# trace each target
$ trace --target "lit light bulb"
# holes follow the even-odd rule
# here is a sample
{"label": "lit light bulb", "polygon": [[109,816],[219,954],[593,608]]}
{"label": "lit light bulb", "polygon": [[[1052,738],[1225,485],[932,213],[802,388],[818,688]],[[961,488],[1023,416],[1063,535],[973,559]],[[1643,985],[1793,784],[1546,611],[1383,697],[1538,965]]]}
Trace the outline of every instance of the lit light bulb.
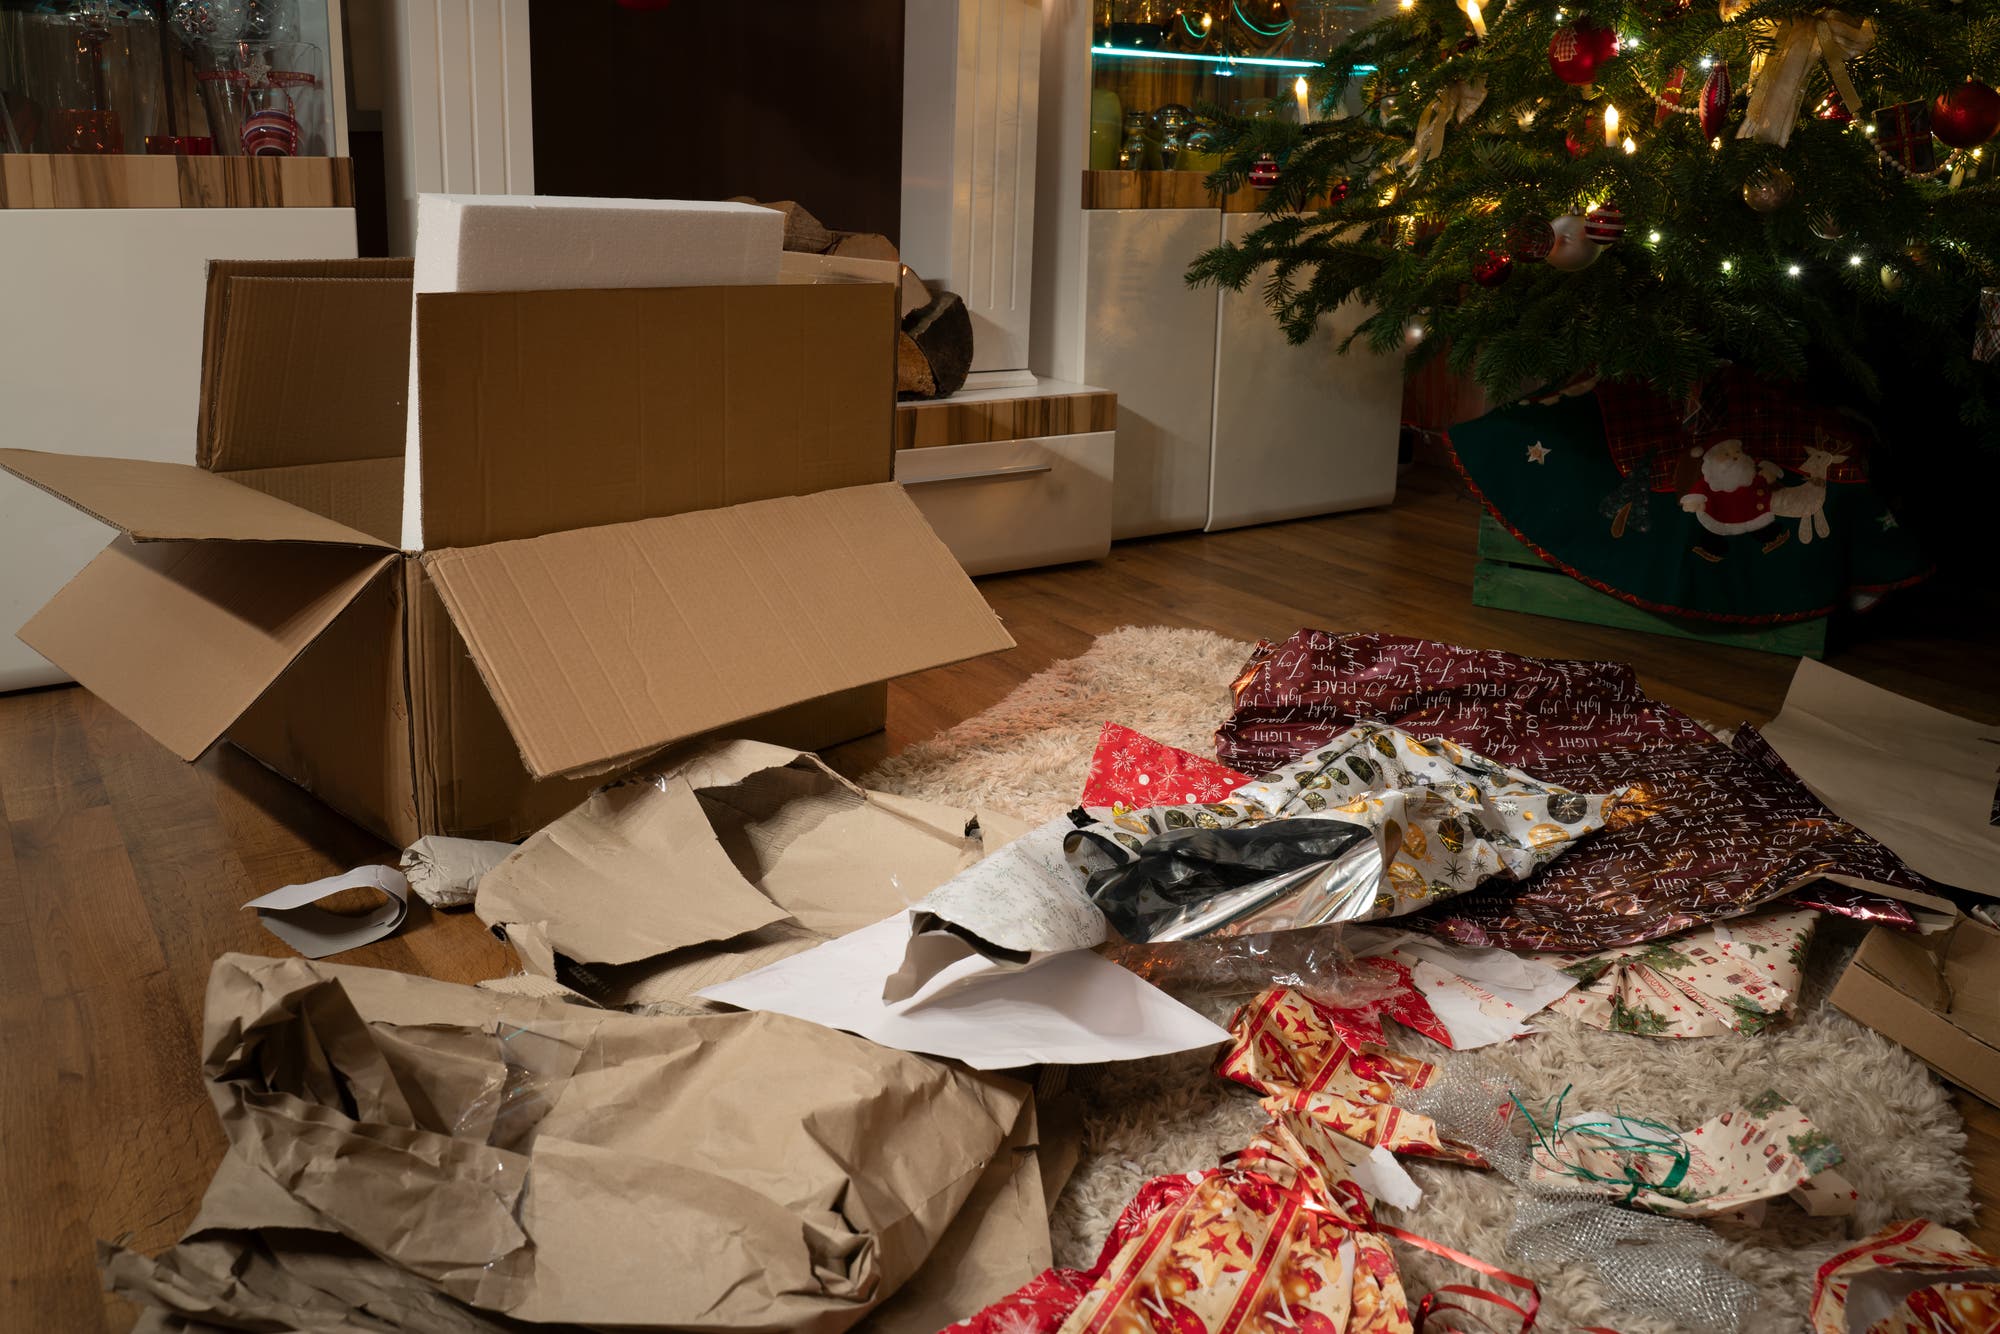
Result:
{"label": "lit light bulb", "polygon": [[1637,152],[1638,146],[1633,138],[1628,136],[1622,140],[1622,147],[1624,152],[1629,155]]}
{"label": "lit light bulb", "polygon": [[1863,257],[1860,253],[1850,254],[1849,261],[1849,265],[1857,267],[1863,264]]}
{"label": "lit light bulb", "polygon": [[1398,0],[1400,10],[1408,11],[1414,8],[1415,0]]}
{"label": "lit light bulb", "polygon": [[1876,124],[1870,123],[1863,127],[1864,134],[1871,136],[1876,135],[1877,129]]}
{"label": "lit light bulb", "polygon": [[1700,67],[1704,69],[1712,68],[1714,62],[1712,57],[1704,56],[1700,61]]}
{"label": "lit light bulb", "polygon": [[1413,342],[1419,341],[1425,336],[1425,329],[1420,325],[1411,325],[1407,332],[1409,340]]}
{"label": "lit light bulb", "polygon": [[1787,272],[1788,276],[1796,277],[1801,275],[1802,270],[1800,265],[1794,263],[1787,266]]}
{"label": "lit light bulb", "polygon": [[1635,50],[1640,48],[1640,39],[1636,37],[1632,37],[1625,40],[1626,49]]}
{"label": "lit light bulb", "polygon": [[1619,140],[1620,111],[1615,105],[1609,105],[1604,109],[1603,120],[1605,142],[1607,146],[1615,146]]}
{"label": "lit light bulb", "polygon": [[1721,264],[1721,268],[1724,273],[1728,273],[1733,272],[1733,260],[1725,259]]}
{"label": "lit light bulb", "polygon": [[1711,140],[1709,145],[1712,150],[1720,150],[1722,146],[1722,140],[1719,135]]}
{"label": "lit light bulb", "polygon": [[1466,0],[1464,7],[1464,12],[1470,26],[1476,35],[1483,38],[1486,30],[1482,15],[1479,0]]}
{"label": "lit light bulb", "polygon": [[1648,239],[1649,243],[1657,245],[1662,241],[1662,233],[1657,230],[1651,230],[1648,235]]}

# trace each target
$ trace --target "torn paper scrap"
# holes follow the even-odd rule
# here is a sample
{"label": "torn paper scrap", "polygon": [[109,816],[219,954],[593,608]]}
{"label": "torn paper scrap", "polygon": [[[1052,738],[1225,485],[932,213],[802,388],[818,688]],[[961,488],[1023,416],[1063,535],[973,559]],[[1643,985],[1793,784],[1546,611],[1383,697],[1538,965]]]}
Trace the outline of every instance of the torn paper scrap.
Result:
{"label": "torn paper scrap", "polygon": [[[408,883],[402,872],[386,866],[365,866],[309,883],[282,887],[245,903],[243,907],[256,909],[263,926],[301,955],[315,960],[385,938],[398,928],[407,915]],[[382,895],[382,903],[360,916],[334,912],[317,906],[322,900],[352,889],[375,889]]]}
{"label": "torn paper scrap", "polygon": [[1728,1217],[1754,1225],[1761,1224],[1767,1201],[1788,1193],[1812,1213],[1836,1215],[1853,1213],[1857,1192],[1832,1169],[1841,1162],[1841,1151],[1800,1109],[1776,1092],[1766,1092],[1744,1109],[1723,1113],[1683,1134],[1655,1121],[1604,1113],[1563,1113],[1559,1099],[1545,1126],[1528,1114],[1535,1137],[1530,1180],[1545,1189],[1584,1191],[1608,1195],[1642,1210],[1682,1218]]}
{"label": "torn paper scrap", "polygon": [[1578,986],[1576,979],[1555,967],[1499,949],[1464,946],[1415,934],[1375,928],[1350,929],[1345,941],[1361,956],[1382,956],[1408,967],[1414,984],[1424,997],[1445,1033],[1444,1044],[1456,1050],[1468,1050],[1512,1039],[1536,1031],[1526,1021]]}
{"label": "torn paper scrap", "polygon": [[1840,816],[1890,848],[1915,871],[1937,882],[2000,898],[2000,729],[1929,707],[1809,659],[1801,659],[1779,715],[1760,730],[1762,736],[1806,786]]}
{"label": "torn paper scrap", "polygon": [[1228,1033],[1144,980],[1086,950],[1065,951],[1024,970],[998,965],[975,954],[953,961],[910,998],[890,1002],[882,998],[882,978],[897,968],[909,943],[907,918],[900,914],[697,994],[706,999],[747,1009],[774,1011],[857,1034],[889,1047],[955,1058],[976,1069],[1008,1069],[1035,1064],[1081,1064],[1158,1056],[1228,1041]]}
{"label": "torn paper scrap", "polygon": [[1697,1038],[1731,1032],[1760,1033],[1790,1017],[1797,1005],[1806,950],[1819,914],[1809,909],[1783,909],[1718,922],[1672,938],[1595,954],[1537,956],[1541,963],[1560,968],[1581,985],[1557,1002],[1551,1008],[1607,1030],[1668,1038]]}
{"label": "torn paper scrap", "polygon": [[1897,1221],[1832,1257],[1817,1272],[1810,1312],[1812,1334],[1988,1334],[2000,1325],[2000,1258],[1977,1248],[1962,1234],[1927,1219]]}
{"label": "torn paper scrap", "polygon": [[411,891],[431,907],[440,909],[460,907],[472,903],[480,879],[517,849],[512,843],[434,835],[421,838],[405,850],[400,863]]}
{"label": "torn paper scrap", "polygon": [[[1598,828],[1643,819],[1644,806],[1621,791],[1599,796],[1548,784],[1444,740],[1420,740],[1395,728],[1362,722],[1321,748],[1239,788],[1225,800],[1192,807],[1169,805],[1131,810],[1094,811],[1068,844],[1079,870],[1089,874],[1086,892],[1124,939],[1142,942],[1286,929],[1403,915],[1497,878],[1520,882]],[[1077,856],[1084,846],[1096,860]]]}
{"label": "torn paper scrap", "polygon": [[1417,1091],[1429,1085],[1438,1071],[1433,1065],[1373,1044],[1351,1044],[1326,1006],[1293,989],[1274,986],[1240,1009],[1229,1024],[1234,1043],[1216,1065],[1217,1074],[1261,1093],[1266,1111],[1307,1114],[1347,1138],[1402,1154],[1486,1166],[1486,1159],[1472,1147],[1443,1139],[1433,1119],[1396,1106],[1399,1090]]}

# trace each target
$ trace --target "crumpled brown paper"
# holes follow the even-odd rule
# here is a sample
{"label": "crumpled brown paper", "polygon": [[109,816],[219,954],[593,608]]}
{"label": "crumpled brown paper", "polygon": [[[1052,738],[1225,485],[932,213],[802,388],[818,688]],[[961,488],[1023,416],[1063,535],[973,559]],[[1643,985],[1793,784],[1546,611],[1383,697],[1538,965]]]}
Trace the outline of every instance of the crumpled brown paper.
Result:
{"label": "crumpled brown paper", "polygon": [[[641,1018],[366,969],[229,955],[215,965],[208,994],[204,1071],[231,1147],[189,1240],[155,1260],[109,1250],[105,1268],[114,1290],[165,1310],[216,1323],[435,1330],[516,1330],[519,1321],[701,1330],[845,1330],[893,1298],[905,1313],[891,1327],[917,1329],[951,1306],[969,1310],[1048,1264],[1039,1170],[1032,1161],[1033,1116],[1029,1090],[772,1014]],[[935,1249],[946,1266],[912,1284]]]}
{"label": "crumpled brown paper", "polygon": [[880,920],[913,902],[997,845],[996,830],[1019,826],[996,816],[861,788],[831,771],[816,756],[756,742],[732,741],[681,752],[650,776],[605,788],[536,834],[481,880],[474,910],[482,920],[504,930],[531,976],[560,982],[596,1003],[658,1012],[705,1013],[719,1009],[692,994]]}

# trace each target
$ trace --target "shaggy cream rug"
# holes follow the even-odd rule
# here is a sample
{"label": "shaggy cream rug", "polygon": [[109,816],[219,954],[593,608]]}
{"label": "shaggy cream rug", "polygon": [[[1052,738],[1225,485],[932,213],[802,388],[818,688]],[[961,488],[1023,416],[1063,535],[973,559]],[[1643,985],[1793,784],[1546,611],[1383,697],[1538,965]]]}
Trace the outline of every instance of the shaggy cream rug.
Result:
{"label": "shaggy cream rug", "polygon": [[[1840,1145],[1862,1205],[1853,1219],[1812,1219],[1786,1200],[1774,1201],[1762,1228],[1724,1227],[1720,1263],[1756,1287],[1757,1307],[1741,1327],[1755,1332],[1803,1330],[1813,1270],[1843,1242],[1902,1216],[1963,1223],[1972,1210],[1961,1125],[1943,1087],[1908,1053],[1823,1004],[1826,986],[1854,942],[1834,923],[1819,931],[1800,1015],[1791,1025],[1764,1036],[1663,1040],[1613,1034],[1547,1014],[1536,1037],[1477,1053],[1505,1072],[1529,1107],[1573,1085],[1570,1107],[1615,1110],[1688,1127],[1774,1088],[1785,1093]],[[1100,638],[1082,657],[1054,664],[987,711],[901,753],[866,778],[870,786],[941,801],[992,806],[1039,822],[1074,804],[1101,722],[1112,720],[1199,754],[1211,754],[1211,731],[1229,708],[1227,688],[1252,646],[1200,631],[1128,627]],[[1084,1103],[1084,1157],[1054,1212],[1057,1263],[1087,1266],[1116,1215],[1145,1178],[1205,1167],[1244,1143],[1264,1118],[1252,1095],[1210,1073],[1208,1052],[1080,1070],[1072,1081]],[[1669,1334],[1675,1324],[1617,1303],[1587,1265],[1538,1270],[1506,1254],[1515,1190],[1497,1174],[1417,1161],[1411,1167],[1426,1197],[1403,1217],[1384,1209],[1385,1220],[1535,1278],[1545,1297],[1541,1329],[1612,1325],[1626,1334]],[[1434,1283],[1469,1279],[1427,1255],[1399,1246],[1413,1298]],[[1242,991],[1178,988],[1183,999],[1221,1018],[1244,998]],[[1413,1034],[1400,1033],[1403,1048],[1436,1060],[1441,1050]]]}

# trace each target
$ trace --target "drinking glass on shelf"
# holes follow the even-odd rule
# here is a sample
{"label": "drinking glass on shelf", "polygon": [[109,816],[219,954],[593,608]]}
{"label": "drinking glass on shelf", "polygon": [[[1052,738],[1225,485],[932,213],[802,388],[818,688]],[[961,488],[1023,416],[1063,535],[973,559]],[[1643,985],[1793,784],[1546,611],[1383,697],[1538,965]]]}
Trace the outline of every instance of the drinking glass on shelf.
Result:
{"label": "drinking glass on shelf", "polygon": [[320,51],[315,44],[294,41],[212,40],[195,44],[197,78],[217,151],[230,156],[324,156],[329,136],[327,83]]}

